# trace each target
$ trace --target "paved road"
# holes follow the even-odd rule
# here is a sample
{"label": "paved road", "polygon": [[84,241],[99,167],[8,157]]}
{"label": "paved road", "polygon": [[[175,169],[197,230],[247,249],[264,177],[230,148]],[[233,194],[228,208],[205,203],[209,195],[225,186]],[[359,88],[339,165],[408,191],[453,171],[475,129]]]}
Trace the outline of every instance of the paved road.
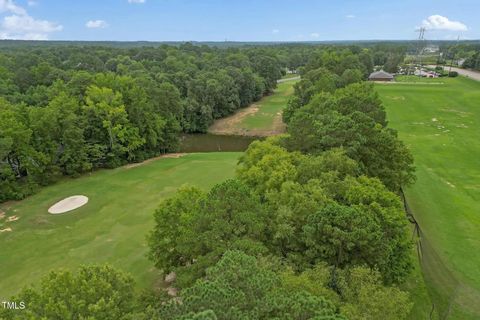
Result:
{"label": "paved road", "polygon": [[[455,71],[459,73],[460,75],[471,78],[475,80],[480,81],[480,72],[457,68],[456,67],[452,67],[452,71]],[[448,66],[444,68],[447,70],[449,70]]]}
{"label": "paved road", "polygon": [[[451,70],[454,71],[458,72],[461,75],[466,77],[471,78],[475,80],[480,81],[480,72],[463,69],[454,67],[452,67]],[[444,69],[448,71],[450,68],[451,67],[445,66]],[[434,66],[428,66],[431,67],[436,67]]]}
{"label": "paved road", "polygon": [[299,80],[300,78],[300,76],[296,76],[298,77],[294,77],[282,79],[277,80],[277,83],[287,82],[288,81]]}

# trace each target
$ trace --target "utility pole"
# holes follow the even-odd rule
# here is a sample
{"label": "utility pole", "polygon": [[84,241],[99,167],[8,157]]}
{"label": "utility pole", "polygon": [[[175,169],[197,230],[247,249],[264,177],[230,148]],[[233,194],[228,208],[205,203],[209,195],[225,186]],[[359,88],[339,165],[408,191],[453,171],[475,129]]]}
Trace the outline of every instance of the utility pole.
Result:
{"label": "utility pole", "polygon": [[[456,53],[456,51],[454,51],[452,57],[450,64],[449,70],[449,74],[450,74],[452,67],[453,63]],[[458,47],[459,39],[460,36],[457,37],[457,42],[455,47]]]}

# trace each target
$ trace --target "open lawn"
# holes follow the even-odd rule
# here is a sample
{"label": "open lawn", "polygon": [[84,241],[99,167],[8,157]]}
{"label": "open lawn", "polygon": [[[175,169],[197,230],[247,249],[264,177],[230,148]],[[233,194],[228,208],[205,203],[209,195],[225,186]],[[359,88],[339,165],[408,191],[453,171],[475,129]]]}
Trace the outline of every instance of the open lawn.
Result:
{"label": "open lawn", "polygon": [[[96,263],[109,263],[132,274],[142,288],[154,285],[159,273],[146,257],[147,250],[145,236],[153,226],[153,212],[161,201],[172,194],[178,187],[186,183],[207,189],[215,184],[233,176],[239,153],[209,153],[189,154],[179,158],[164,158],[139,165],[95,172],[77,179],[70,179],[42,189],[37,194],[22,201],[1,204],[0,208],[6,215],[0,221],[0,229],[9,228],[12,230],[0,233],[0,301],[4,301],[23,286],[36,281],[50,270],[60,268],[74,268],[81,264]],[[70,195],[85,195],[89,197],[89,201],[85,206],[65,214],[51,215],[47,211],[51,205]],[[17,221],[5,222],[11,216],[19,217]]]}
{"label": "open lawn", "polygon": [[278,134],[284,132],[285,126],[282,121],[282,111],[286,106],[289,99],[294,92],[293,85],[299,80],[292,80],[279,83],[273,94],[266,96],[259,101],[246,108],[240,110],[233,115],[216,121],[215,124],[210,127],[209,132],[215,134],[230,134],[239,135],[262,136],[268,136]]}
{"label": "open lawn", "polygon": [[[406,191],[407,200],[423,233],[422,249],[423,257],[421,261],[426,280],[437,308],[441,316],[448,315],[448,319],[480,319],[480,232],[480,101],[480,83],[463,77],[455,78],[428,79],[408,78],[398,79],[409,83],[376,84],[376,88],[386,107],[390,126],[398,130],[400,138],[410,147],[414,155],[417,169],[417,182]],[[420,83],[412,83],[413,79]]]}

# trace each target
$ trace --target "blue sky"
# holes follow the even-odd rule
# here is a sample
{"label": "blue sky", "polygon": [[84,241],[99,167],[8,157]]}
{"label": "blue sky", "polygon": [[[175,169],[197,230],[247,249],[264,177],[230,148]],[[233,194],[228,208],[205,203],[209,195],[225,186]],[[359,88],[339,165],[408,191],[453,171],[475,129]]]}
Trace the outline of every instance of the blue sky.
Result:
{"label": "blue sky", "polygon": [[431,39],[455,39],[459,36],[463,39],[480,39],[480,0],[474,0],[333,0],[157,0],[0,0],[0,38],[67,40],[111,40],[186,41],[190,40],[203,41],[292,41],[353,40],[388,39],[412,39],[416,37],[415,28],[421,26],[428,27],[426,38]]}

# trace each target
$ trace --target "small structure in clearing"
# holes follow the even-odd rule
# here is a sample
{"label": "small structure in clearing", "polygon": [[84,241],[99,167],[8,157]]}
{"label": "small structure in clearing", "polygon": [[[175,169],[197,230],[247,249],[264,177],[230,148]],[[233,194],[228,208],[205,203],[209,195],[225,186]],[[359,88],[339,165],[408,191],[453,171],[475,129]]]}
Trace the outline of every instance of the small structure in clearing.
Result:
{"label": "small structure in clearing", "polygon": [[393,74],[388,73],[383,70],[379,70],[381,71],[378,71],[371,73],[368,79],[371,81],[393,81],[394,79],[394,78]]}

